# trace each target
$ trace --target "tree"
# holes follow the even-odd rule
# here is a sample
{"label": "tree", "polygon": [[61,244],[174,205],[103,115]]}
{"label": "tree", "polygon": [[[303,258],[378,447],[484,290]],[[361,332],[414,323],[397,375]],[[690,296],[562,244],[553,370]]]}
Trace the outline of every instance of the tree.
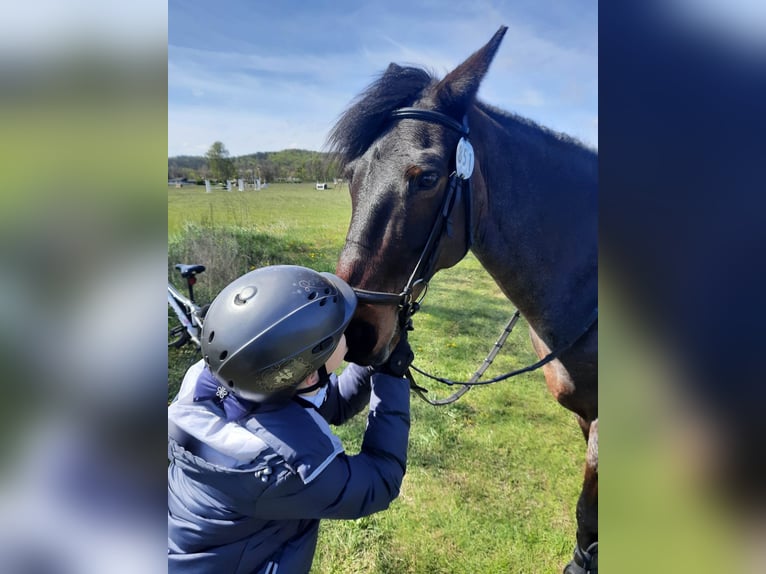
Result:
{"label": "tree", "polygon": [[224,144],[219,141],[217,141],[212,144],[207,153],[206,156],[212,177],[218,181],[226,180],[234,177],[236,172],[234,162]]}

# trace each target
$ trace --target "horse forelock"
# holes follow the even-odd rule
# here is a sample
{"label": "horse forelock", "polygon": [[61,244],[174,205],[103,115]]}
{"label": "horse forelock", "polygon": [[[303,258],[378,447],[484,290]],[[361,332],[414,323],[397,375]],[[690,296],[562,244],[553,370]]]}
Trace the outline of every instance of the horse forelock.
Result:
{"label": "horse forelock", "polygon": [[388,124],[391,112],[399,108],[411,105],[422,95],[427,87],[436,81],[434,77],[424,69],[413,67],[402,67],[392,63],[387,70],[361,93],[341,116],[328,136],[326,146],[336,157],[343,167],[362,155],[380,135]]}

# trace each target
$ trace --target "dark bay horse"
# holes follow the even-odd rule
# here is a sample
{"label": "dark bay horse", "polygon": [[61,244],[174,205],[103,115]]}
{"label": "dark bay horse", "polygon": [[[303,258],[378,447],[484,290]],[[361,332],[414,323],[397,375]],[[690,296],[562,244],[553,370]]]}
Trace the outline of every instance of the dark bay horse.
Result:
{"label": "dark bay horse", "polygon": [[440,81],[421,69],[393,64],[351,104],[331,132],[327,142],[346,167],[352,201],[351,223],[335,272],[360,293],[360,304],[348,332],[348,360],[363,364],[383,363],[399,338],[401,307],[419,296],[434,272],[457,264],[470,249],[529,323],[533,347],[540,358],[556,350],[556,359],[542,367],[547,385],[560,404],[575,413],[588,444],[583,486],[577,506],[577,541],[574,558],[564,572],[596,572],[597,530],[597,153],[573,139],[478,101],[475,96],[507,29],[503,26],[490,41]]}

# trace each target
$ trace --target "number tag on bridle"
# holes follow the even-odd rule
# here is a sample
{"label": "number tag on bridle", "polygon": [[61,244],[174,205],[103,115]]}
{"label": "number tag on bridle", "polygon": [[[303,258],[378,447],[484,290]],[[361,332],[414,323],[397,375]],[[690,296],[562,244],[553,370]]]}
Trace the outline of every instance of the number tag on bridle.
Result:
{"label": "number tag on bridle", "polygon": [[457,176],[465,180],[469,179],[472,174],[474,166],[474,152],[471,143],[466,138],[462,137],[458,143],[456,153],[456,172]]}

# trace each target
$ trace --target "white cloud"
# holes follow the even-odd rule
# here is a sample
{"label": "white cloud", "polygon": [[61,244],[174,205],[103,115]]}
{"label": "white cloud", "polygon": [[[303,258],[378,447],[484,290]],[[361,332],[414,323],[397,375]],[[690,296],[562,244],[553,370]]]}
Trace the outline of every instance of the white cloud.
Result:
{"label": "white cloud", "polygon": [[215,140],[222,141],[233,156],[263,151],[277,151],[289,148],[321,149],[328,129],[323,123],[296,116],[275,117],[255,110],[248,112],[240,110],[214,109],[199,108],[192,106],[179,106],[169,111],[168,121],[173,125],[172,135],[168,140],[168,155],[203,155]]}
{"label": "white cloud", "polygon": [[[569,133],[595,145],[598,130],[589,123],[597,109],[597,66],[595,13],[565,29],[536,29],[525,16],[523,7],[500,5],[493,0],[484,0],[468,11],[463,4],[442,3],[436,8],[430,6],[432,17],[418,19],[417,35],[410,32],[413,19],[428,7],[420,6],[407,13],[361,4],[350,11],[321,17],[331,18],[332,25],[322,23],[305,13],[291,22],[290,45],[278,45],[280,38],[259,44],[260,37],[230,44],[248,53],[233,52],[228,45],[219,51],[169,45],[169,154],[182,147],[208,146],[216,139],[223,141],[234,155],[294,147],[319,149],[329,129],[348,103],[391,62],[419,65],[442,76],[486,42],[502,23],[510,27],[480,90],[481,99],[500,108],[527,116],[546,126]],[[337,43],[328,51],[315,31],[333,34],[332,29],[349,31],[345,48]],[[559,19],[570,24],[569,13]]]}

